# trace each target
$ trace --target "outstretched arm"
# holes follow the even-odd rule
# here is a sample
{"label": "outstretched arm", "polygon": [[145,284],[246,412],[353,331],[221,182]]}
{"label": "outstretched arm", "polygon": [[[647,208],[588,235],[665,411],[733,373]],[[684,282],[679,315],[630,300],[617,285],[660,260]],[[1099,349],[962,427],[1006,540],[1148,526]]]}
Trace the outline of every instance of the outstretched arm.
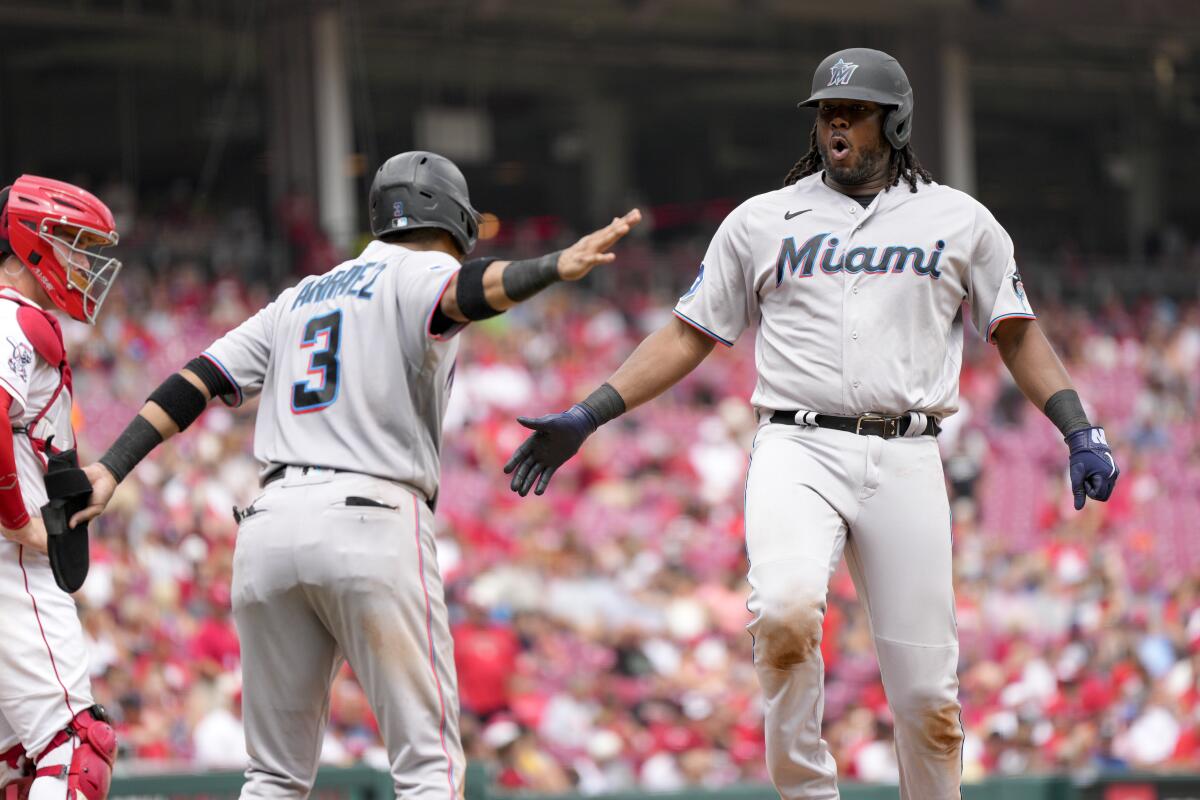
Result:
{"label": "outstretched arm", "polygon": [[1076,510],[1081,509],[1088,497],[1101,501],[1109,499],[1119,473],[1102,428],[1091,424],[1067,372],[1035,320],[1029,319],[1011,319],[1000,323],[993,335],[1002,358],[1021,391],[1035,405],[1058,427],[1070,449],[1070,474]]}
{"label": "outstretched arm", "polygon": [[581,238],[569,248],[537,258],[516,261],[482,260],[468,261],[452,279],[442,296],[439,310],[443,316],[456,323],[485,319],[503,312],[559,281],[578,281],[598,265],[612,262],[616,256],[608,251],[641,220],[641,211],[634,209],[622,216],[614,219],[610,224]]}
{"label": "outstretched arm", "polygon": [[505,474],[512,474],[511,489],[524,497],[536,483],[535,494],[544,493],[554,472],[578,451],[584,440],[602,424],[656,397],[696,368],[713,349],[714,341],[674,316],[668,323],[643,341],[608,381],[581,402],[564,412],[533,419],[522,417],[517,421],[534,432],[514,453],[504,468]]}
{"label": "outstretched arm", "polygon": [[[69,522],[71,528],[98,516],[107,505],[121,480],[153,449],[185,428],[200,415],[214,396],[223,393],[217,384],[226,379],[215,370],[206,369],[198,358],[183,369],[167,378],[151,396],[127,427],[97,463],[86,466],[84,470],[92,484],[92,495],[88,506],[74,515]],[[203,378],[192,369],[192,364],[205,374]]]}

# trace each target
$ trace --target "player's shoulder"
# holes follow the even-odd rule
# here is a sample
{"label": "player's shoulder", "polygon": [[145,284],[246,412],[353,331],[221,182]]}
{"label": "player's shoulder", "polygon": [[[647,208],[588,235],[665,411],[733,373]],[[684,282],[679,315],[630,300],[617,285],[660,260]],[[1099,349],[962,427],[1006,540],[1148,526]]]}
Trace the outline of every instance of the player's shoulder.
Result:
{"label": "player's shoulder", "polygon": [[968,193],[950,186],[931,181],[927,183],[917,181],[917,192],[912,192],[907,183],[902,181],[899,185],[892,187],[891,191],[899,201],[911,201],[929,203],[936,203],[947,209],[957,209],[973,213],[986,210],[982,203]]}
{"label": "player's shoulder", "polygon": [[796,200],[810,193],[813,178],[820,179],[818,175],[808,177],[789,185],[755,195],[747,199],[735,209],[734,213],[749,215],[762,211],[774,211],[781,207],[794,205]]}
{"label": "player's shoulder", "polygon": [[63,347],[60,337],[47,317],[45,312],[18,297],[8,297],[9,290],[1,290],[0,295],[0,341],[7,341],[14,349],[14,353],[19,348],[31,349],[48,362],[56,364],[63,358]]}
{"label": "player's shoulder", "polygon": [[736,226],[753,227],[756,220],[775,217],[780,208],[793,208],[798,197],[804,193],[804,187],[797,188],[798,185],[792,185],[754,195],[746,199],[728,213],[722,225],[724,227]]}

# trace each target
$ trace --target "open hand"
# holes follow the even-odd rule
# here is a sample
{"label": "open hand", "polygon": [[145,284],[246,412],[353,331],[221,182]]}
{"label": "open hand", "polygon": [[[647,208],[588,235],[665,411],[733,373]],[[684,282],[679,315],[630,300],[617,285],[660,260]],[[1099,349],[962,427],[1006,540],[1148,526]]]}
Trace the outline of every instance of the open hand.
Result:
{"label": "open hand", "polygon": [[563,413],[546,415],[535,419],[519,417],[518,422],[534,432],[512,455],[504,468],[504,473],[513,475],[510,488],[523,497],[536,485],[535,494],[540,495],[544,493],[555,471],[578,451],[584,440],[598,428],[594,417],[582,405],[576,404]]}
{"label": "open hand", "polygon": [[607,252],[641,220],[641,212],[637,209],[633,209],[621,217],[615,217],[610,224],[581,238],[577,242],[561,252],[557,264],[559,276],[566,281],[575,281],[584,277],[597,265],[615,261],[615,254]]}
{"label": "open hand", "polygon": [[92,485],[92,494],[87,507],[73,515],[69,521],[69,526],[73,528],[100,515],[108,504],[115,490],[117,483],[113,475],[106,467],[99,463],[94,463],[82,468]]}

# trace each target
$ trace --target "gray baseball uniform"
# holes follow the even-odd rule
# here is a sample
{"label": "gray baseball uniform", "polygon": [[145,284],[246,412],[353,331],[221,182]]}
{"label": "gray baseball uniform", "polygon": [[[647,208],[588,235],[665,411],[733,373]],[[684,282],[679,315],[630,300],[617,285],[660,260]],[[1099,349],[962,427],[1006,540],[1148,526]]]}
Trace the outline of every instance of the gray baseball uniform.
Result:
{"label": "gray baseball uniform", "polygon": [[376,241],[355,258],[293,287],[204,352],[238,388],[229,404],[261,392],[253,450],[264,468],[265,492],[242,516],[234,563],[233,607],[243,649],[244,713],[250,763],[242,798],[306,797],[316,770],[329,704],[329,683],[345,658],[366,690],[387,746],[398,797],[445,800],[462,796],[464,763],[458,732],[458,704],[450,634],[436,558],[430,502],[437,492],[442,421],[453,375],[458,327],[436,336],[431,330],[433,312],[460,263],[441,252],[420,252]]}
{"label": "gray baseball uniform", "polygon": [[[819,649],[828,582],[844,553],[870,621],[885,688],[893,711],[903,800],[948,800],[959,797],[961,733],[956,674],[958,650],[952,582],[950,515],[936,440],[921,434],[929,417],[942,418],[956,411],[962,341],[957,319],[965,298],[977,329],[988,338],[1004,318],[1034,318],[1017,273],[1011,240],[987,210],[968,195],[937,184],[919,184],[915,194],[903,186],[879,194],[867,207],[825,185],[819,172],[783,189],[751,198],[724,220],[705,256],[700,275],[676,306],[675,315],[727,346],[756,321],[758,382],[752,399],[762,421],[753,449],[746,494],[746,529],[755,663],[766,699],[767,768],[785,800],[836,800],[836,766],[821,735],[824,671]],[[888,439],[814,427],[808,412],[853,416],[871,413],[911,416],[906,436]],[[770,423],[775,411],[795,412],[796,425]]]}

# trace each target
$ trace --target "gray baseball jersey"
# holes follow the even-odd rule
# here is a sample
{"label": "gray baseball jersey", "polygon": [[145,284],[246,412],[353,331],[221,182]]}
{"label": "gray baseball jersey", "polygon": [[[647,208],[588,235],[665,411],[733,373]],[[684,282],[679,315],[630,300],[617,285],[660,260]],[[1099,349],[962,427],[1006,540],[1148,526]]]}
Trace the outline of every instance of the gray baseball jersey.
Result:
{"label": "gray baseball jersey", "polygon": [[825,185],[819,172],[790,186],[748,199],[725,219],[710,244],[694,285],[678,302],[674,314],[728,346],[753,322],[759,322],[756,345],[758,379],[752,402],[759,408],[809,410],[832,414],[925,412],[942,418],[956,411],[962,346],[961,330],[954,324],[964,298],[969,302],[974,326],[988,339],[999,322],[1010,317],[1035,318],[1022,286],[1009,236],[983,205],[964,193],[935,183],[919,184],[916,194],[903,185],[881,193],[866,207]]}
{"label": "gray baseball jersey", "polygon": [[231,381],[238,390],[224,401],[234,406],[261,392],[254,443],[254,454],[267,471],[280,464],[321,466],[352,471],[406,483],[431,499],[437,492],[442,423],[453,377],[459,326],[437,336],[431,332],[433,312],[460,263],[449,255],[374,241],[358,257],[285,290],[273,302],[208,348],[204,353]]}

